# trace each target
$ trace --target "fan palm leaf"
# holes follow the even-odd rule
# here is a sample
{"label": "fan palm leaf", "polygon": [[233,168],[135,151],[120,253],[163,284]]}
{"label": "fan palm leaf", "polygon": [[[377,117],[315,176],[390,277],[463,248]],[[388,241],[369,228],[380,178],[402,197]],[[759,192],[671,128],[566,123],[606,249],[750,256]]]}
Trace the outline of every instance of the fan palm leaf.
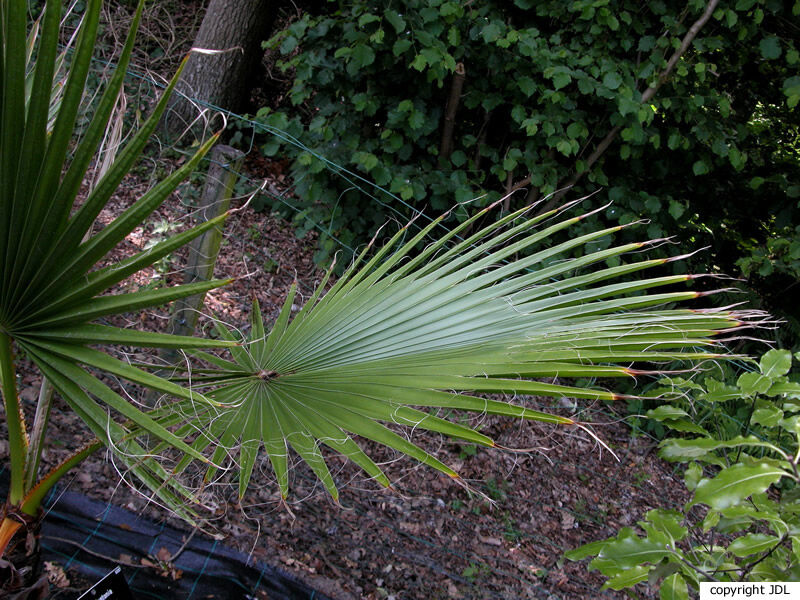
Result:
{"label": "fan palm leaf", "polygon": [[[220,405],[196,414],[196,450],[216,449],[205,478],[213,478],[226,453],[238,454],[240,495],[246,490],[261,445],[265,448],[284,498],[288,493],[288,455],[290,448],[307,463],[334,499],[339,497],[322,445],[347,457],[383,486],[391,485],[388,477],[363,449],[359,440],[368,440],[389,447],[458,480],[458,473],[411,440],[402,431],[426,430],[485,446],[496,446],[493,440],[473,428],[442,418],[452,410],[527,419],[566,426],[582,426],[572,419],[526,408],[524,395],[610,400],[621,397],[608,390],[563,384],[562,378],[629,378],[651,372],[635,368],[636,364],[654,365],[679,360],[694,362],[720,358],[718,335],[747,325],[748,315],[723,310],[681,309],[670,306],[704,294],[679,287],[693,275],[652,276],[620,281],[623,276],[646,271],[675,259],[642,260],[640,251],[655,242],[627,244],[589,253],[586,245],[602,237],[611,236],[622,226],[577,236],[558,245],[547,245],[551,236],[580,222],[586,215],[567,218],[562,208],[531,218],[526,207],[461,240],[456,236],[486,214],[487,209],[420,251],[415,251],[441,220],[436,220],[412,238],[405,227],[369,259],[367,249],[329,290],[325,279],[292,320],[293,286],[270,333],[255,302],[249,332],[244,338],[218,324],[221,338],[245,343],[230,350],[231,360],[201,351],[195,353],[212,367],[193,371],[191,380]],[[519,402],[499,400],[482,394],[515,394]],[[620,260],[619,266],[606,266],[611,258]],[[181,467],[192,461],[187,454]]]}

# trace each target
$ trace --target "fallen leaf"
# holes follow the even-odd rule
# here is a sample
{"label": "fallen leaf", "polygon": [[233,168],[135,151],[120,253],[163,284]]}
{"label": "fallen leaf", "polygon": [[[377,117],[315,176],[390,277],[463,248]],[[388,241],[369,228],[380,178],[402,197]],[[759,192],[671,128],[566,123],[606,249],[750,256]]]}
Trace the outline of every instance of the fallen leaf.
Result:
{"label": "fallen leaf", "polygon": [[60,588],[64,588],[69,587],[70,581],[67,576],[62,567],[55,563],[47,561],[44,564],[44,569],[50,585]]}
{"label": "fallen leaf", "polygon": [[481,543],[493,546],[502,546],[504,542],[498,538],[486,536],[483,536],[479,534],[478,539]]}
{"label": "fallen leaf", "polygon": [[157,559],[163,562],[170,562],[172,558],[172,555],[165,547],[161,547],[158,551],[156,555]]}

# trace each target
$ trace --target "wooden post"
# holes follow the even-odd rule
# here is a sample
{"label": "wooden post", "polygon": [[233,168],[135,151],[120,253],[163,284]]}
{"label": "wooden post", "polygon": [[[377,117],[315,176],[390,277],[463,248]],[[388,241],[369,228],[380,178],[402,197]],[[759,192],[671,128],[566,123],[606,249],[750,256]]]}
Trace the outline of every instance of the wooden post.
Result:
{"label": "wooden post", "polygon": [[[199,206],[199,220],[203,222],[223,214],[228,210],[238,170],[241,166],[244,158],[244,153],[229,146],[217,145],[210,152],[210,164]],[[185,276],[185,283],[211,280],[223,237],[222,227],[217,227],[206,232],[194,240],[189,247],[188,265]],[[173,312],[169,322],[168,332],[179,335],[193,335],[204,300],[205,294],[199,294],[178,300],[173,304]],[[179,356],[175,349],[165,349],[161,357],[172,365]]]}

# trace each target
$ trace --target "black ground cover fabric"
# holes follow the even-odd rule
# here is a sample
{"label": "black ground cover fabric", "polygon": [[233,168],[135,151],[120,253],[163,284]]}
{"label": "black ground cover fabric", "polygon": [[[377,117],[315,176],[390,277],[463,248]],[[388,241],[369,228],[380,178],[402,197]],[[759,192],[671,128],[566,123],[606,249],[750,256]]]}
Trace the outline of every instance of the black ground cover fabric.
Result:
{"label": "black ground cover fabric", "polygon": [[[175,554],[189,536],[189,532],[156,523],[122,508],[90,499],[78,493],[67,491],[52,493],[46,503],[47,514],[42,525],[43,560],[56,562],[66,570],[75,569],[89,581],[98,581],[116,566],[120,565],[133,595],[138,600],[154,599],[199,600],[204,598],[239,600],[262,598],[273,600],[332,600],[285,572],[268,565],[248,560],[247,556],[199,533],[192,538],[181,553],[162,569],[142,568],[142,560],[156,563],[160,552],[162,557]],[[5,494],[8,474],[0,472],[0,493]],[[168,573],[182,572],[179,578],[173,579]]]}

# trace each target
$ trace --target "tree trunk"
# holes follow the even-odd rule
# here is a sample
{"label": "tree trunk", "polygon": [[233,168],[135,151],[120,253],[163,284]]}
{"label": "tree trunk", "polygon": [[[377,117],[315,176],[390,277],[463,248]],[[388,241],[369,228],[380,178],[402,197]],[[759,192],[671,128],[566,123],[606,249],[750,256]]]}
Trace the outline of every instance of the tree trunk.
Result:
{"label": "tree trunk", "polygon": [[440,163],[445,164],[449,159],[453,150],[453,137],[455,122],[455,118],[459,105],[465,77],[465,68],[463,62],[459,62],[452,78],[450,94],[446,106],[442,136],[441,135],[440,154]]}
{"label": "tree trunk", "polygon": [[173,96],[170,108],[164,120],[167,131],[173,134],[180,134],[188,128],[194,129],[205,121],[201,115],[208,105],[236,112],[242,111],[245,107],[254,82],[261,78],[260,62],[263,55],[260,43],[267,38],[275,16],[268,0],[210,0],[209,4],[194,43],[194,48],[219,51],[213,53],[193,52],[177,86],[178,93]]}

